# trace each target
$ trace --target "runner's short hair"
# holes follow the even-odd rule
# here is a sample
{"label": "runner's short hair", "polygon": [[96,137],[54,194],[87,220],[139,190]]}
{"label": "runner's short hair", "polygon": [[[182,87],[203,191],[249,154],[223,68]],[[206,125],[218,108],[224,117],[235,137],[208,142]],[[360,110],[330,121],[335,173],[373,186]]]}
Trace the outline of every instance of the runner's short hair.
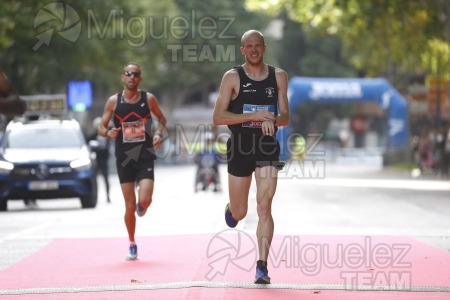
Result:
{"label": "runner's short hair", "polygon": [[125,64],[123,68],[125,68],[130,65],[132,65],[138,67],[140,69],[141,69],[140,65],[134,62],[129,62]]}

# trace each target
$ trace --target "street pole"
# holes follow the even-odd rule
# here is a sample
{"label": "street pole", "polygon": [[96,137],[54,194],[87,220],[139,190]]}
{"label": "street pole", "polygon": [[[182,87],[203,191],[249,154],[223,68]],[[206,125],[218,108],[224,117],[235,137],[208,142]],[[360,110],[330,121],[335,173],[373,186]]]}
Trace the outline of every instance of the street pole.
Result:
{"label": "street pole", "polygon": [[440,56],[440,52],[438,49],[437,54],[437,75],[436,98],[437,102],[436,119],[437,127],[440,128],[441,126],[441,77]]}

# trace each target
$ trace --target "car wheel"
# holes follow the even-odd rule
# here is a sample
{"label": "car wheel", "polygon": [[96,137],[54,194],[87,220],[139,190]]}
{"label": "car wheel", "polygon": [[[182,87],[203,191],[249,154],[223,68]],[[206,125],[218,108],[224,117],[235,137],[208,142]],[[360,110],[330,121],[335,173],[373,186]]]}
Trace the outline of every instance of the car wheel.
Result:
{"label": "car wheel", "polygon": [[82,197],[80,198],[81,202],[82,208],[95,208],[97,204],[97,196],[91,195],[92,196],[88,196]]}
{"label": "car wheel", "polygon": [[[95,175],[92,179],[91,184],[92,192],[91,190],[91,195],[82,197],[80,197],[82,208],[95,208],[97,204],[97,179]],[[96,172],[92,173],[95,174],[95,173]]]}
{"label": "car wheel", "polygon": [[7,211],[7,199],[0,199],[0,211]]}

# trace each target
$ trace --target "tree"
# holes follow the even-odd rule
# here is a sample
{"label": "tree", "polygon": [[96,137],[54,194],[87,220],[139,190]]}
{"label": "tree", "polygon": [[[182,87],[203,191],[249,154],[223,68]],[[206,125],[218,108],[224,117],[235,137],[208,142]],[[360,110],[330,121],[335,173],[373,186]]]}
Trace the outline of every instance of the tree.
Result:
{"label": "tree", "polygon": [[2,35],[0,39],[0,57],[3,67],[22,94],[43,93],[65,93],[68,80],[91,80],[94,85],[94,91],[100,99],[120,87],[119,75],[125,62],[142,60],[142,65],[156,66],[159,58],[151,52],[158,53],[161,43],[149,43],[144,47],[140,44],[141,40],[145,41],[147,30],[146,18],[150,13],[166,15],[171,2],[160,3],[135,0],[131,3],[115,0],[108,1],[108,8],[100,1],[77,1],[73,0],[47,3],[41,0],[19,0],[5,4],[0,14],[0,23],[8,25],[2,28]]}
{"label": "tree", "polygon": [[45,93],[65,93],[69,80],[92,80],[95,100],[100,106],[111,92],[122,88],[119,78],[123,64],[130,61],[139,63],[143,70],[142,88],[155,91],[168,112],[194,94],[205,100],[209,92],[216,89],[221,79],[222,74],[240,61],[239,41],[242,34],[247,29],[264,27],[268,21],[263,16],[245,10],[241,1],[215,2],[210,3],[198,0],[180,1],[155,1],[137,0],[130,2],[115,0],[105,1],[69,0],[62,2],[50,2],[42,0],[17,0],[4,3],[0,12],[0,59],[2,67],[22,94]]}
{"label": "tree", "polygon": [[[160,65],[158,70],[159,76],[158,85],[163,94],[162,98],[168,100],[164,103],[169,110],[180,105],[192,96],[197,97],[200,103],[207,103],[209,93],[216,90],[221,80],[223,73],[240,62],[240,39],[243,32],[251,28],[259,28],[265,25],[263,17],[245,10],[241,1],[221,1],[207,2],[200,0],[192,0],[186,1],[176,0],[176,15],[171,19],[174,30],[165,42],[166,51],[164,62]],[[183,31],[179,26],[184,24],[183,20],[188,21],[188,32]]]}
{"label": "tree", "polygon": [[[433,50],[443,52],[441,64],[449,66],[448,50],[450,42],[450,3],[445,0],[400,0],[396,1],[388,0],[376,0],[372,1],[358,0],[306,0],[302,1],[292,0],[269,1],[247,0],[246,5],[254,11],[268,12],[275,16],[282,10],[286,10],[291,18],[300,22],[310,31],[322,34],[338,35],[343,44],[343,54],[355,68],[366,70],[369,76],[378,76],[382,75],[395,82],[401,80],[403,75],[418,68],[424,68],[428,69]],[[450,72],[450,68],[446,68],[446,76]]]}

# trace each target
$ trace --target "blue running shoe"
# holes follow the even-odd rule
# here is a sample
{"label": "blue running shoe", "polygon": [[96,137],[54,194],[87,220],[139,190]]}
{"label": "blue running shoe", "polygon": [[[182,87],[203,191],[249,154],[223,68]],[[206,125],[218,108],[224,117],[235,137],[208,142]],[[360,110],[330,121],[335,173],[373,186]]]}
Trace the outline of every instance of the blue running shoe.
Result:
{"label": "blue running shoe", "polygon": [[257,284],[271,284],[269,275],[268,277],[267,262],[260,260],[256,262],[257,263],[255,279],[254,283]]}
{"label": "blue running shoe", "polygon": [[229,202],[226,206],[225,211],[225,220],[227,225],[231,228],[233,228],[237,226],[238,222],[232,216],[231,212],[229,208]]}
{"label": "blue running shoe", "polygon": [[137,258],[137,245],[135,244],[130,244],[129,250],[129,254],[128,254],[126,259],[129,260],[136,260]]}
{"label": "blue running shoe", "polygon": [[136,214],[140,217],[144,216],[147,210],[147,208],[143,208],[140,203],[139,200],[136,205]]}

